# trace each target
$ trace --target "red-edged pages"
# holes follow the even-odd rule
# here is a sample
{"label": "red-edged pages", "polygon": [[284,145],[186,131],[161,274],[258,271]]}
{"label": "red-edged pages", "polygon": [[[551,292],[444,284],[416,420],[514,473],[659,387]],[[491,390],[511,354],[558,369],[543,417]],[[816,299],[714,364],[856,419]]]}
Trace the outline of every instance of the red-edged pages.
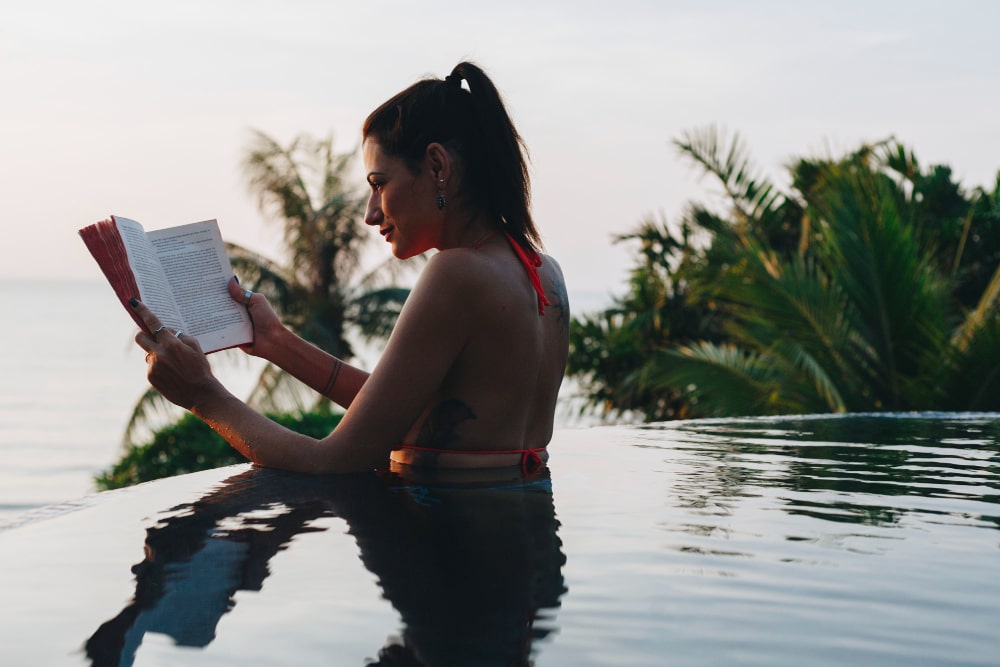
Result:
{"label": "red-edged pages", "polygon": [[250,343],[253,339],[251,322],[245,307],[233,300],[228,293],[228,284],[233,274],[217,222],[212,220],[147,232],[136,221],[118,216],[79,229],[80,235],[126,311],[141,328],[146,329],[128,303],[131,298],[139,298],[171,329],[180,330],[195,337],[206,353]]}

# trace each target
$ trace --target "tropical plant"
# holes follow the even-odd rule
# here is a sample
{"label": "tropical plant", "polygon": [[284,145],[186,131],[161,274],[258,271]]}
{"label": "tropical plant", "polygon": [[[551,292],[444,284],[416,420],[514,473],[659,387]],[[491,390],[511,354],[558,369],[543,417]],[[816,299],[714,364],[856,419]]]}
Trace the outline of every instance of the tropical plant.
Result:
{"label": "tropical plant", "polygon": [[[185,414],[179,420],[156,431],[147,443],[128,446],[117,462],[94,478],[98,490],[116,489],[166,477],[245,462],[245,458],[201,420],[190,414]],[[296,432],[320,438],[332,431],[342,416],[325,409],[302,413],[269,415],[271,419]]]}
{"label": "tropical plant", "polygon": [[[286,256],[278,261],[231,243],[227,247],[235,272],[245,287],[264,294],[284,321],[298,335],[346,361],[354,356],[352,336],[371,341],[387,336],[410,290],[395,286],[400,264],[390,260],[363,274],[361,270],[364,248],[371,235],[363,223],[365,197],[349,185],[353,179],[350,169],[356,152],[336,153],[332,136],[319,140],[303,134],[284,146],[262,132],[255,131],[242,163],[249,190],[267,218],[281,223]],[[325,401],[276,367],[266,365],[247,401],[261,411],[280,412],[307,409]],[[138,434],[177,415],[169,404],[152,387],[143,395],[133,411],[125,433],[125,444],[133,444]]]}
{"label": "tropical plant", "polygon": [[[637,285],[658,274],[668,276],[666,292],[682,287],[687,299],[674,310],[701,317],[712,312],[712,326],[700,337],[670,327],[642,338],[642,351],[616,370],[616,395],[644,397],[641,405],[626,401],[611,404],[611,410],[638,410],[648,419],[665,418],[660,403],[665,396],[678,405],[675,415],[705,416],[920,409],[998,409],[1000,403],[1000,325],[996,305],[1000,291],[1000,220],[997,215],[997,188],[965,194],[944,165],[922,169],[913,154],[893,140],[865,146],[841,159],[802,159],[791,164],[792,187],[784,194],[755,171],[738,137],[728,142],[712,127],[675,142],[681,153],[720,182],[730,209],[719,214],[700,204],[691,204],[680,222],[685,235],[704,239],[697,248],[686,242],[652,263],[644,251],[630,283],[630,293],[609,312],[575,321],[576,332],[591,332],[586,349],[615,350],[614,343],[657,309],[640,301]],[[606,374],[594,376],[573,361],[570,368],[583,377],[592,405],[607,407]],[[618,319],[601,336],[593,335],[594,322],[613,313]],[[623,316],[620,311],[631,305],[646,309]],[[650,229],[647,221],[633,237],[641,237]]]}
{"label": "tropical plant", "polygon": [[663,217],[646,219],[634,232],[615,237],[615,243],[639,243],[639,261],[630,273],[629,291],[609,309],[575,318],[570,329],[570,352],[567,373],[580,379],[587,392],[590,406],[620,416],[634,411],[656,420],[687,417],[688,405],[681,391],[652,389],[636,381],[636,372],[667,340],[686,341],[706,338],[717,339],[715,308],[711,302],[693,302],[685,276],[691,271],[690,263],[695,252],[688,226],[681,227],[680,238],[675,237]]}

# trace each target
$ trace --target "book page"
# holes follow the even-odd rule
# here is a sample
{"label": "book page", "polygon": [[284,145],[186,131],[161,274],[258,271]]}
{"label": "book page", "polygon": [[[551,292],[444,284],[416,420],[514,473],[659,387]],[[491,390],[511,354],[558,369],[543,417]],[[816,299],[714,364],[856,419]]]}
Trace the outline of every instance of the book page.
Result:
{"label": "book page", "polygon": [[159,318],[167,326],[173,329],[184,329],[184,319],[172,294],[170,284],[143,227],[137,221],[115,215],[113,218],[126,251],[129,265],[132,270],[139,292],[138,296]]}
{"label": "book page", "polygon": [[245,307],[233,300],[227,289],[233,274],[217,222],[211,220],[149,232],[147,236],[180,310],[184,332],[197,338],[204,351],[208,352],[252,342],[252,325]]}

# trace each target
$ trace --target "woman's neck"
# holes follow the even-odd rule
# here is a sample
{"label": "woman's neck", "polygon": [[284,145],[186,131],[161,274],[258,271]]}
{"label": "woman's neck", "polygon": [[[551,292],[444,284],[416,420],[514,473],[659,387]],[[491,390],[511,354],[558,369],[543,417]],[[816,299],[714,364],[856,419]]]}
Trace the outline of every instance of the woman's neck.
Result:
{"label": "woman's neck", "polygon": [[490,222],[486,216],[480,215],[465,217],[465,222],[455,226],[450,234],[446,230],[441,249],[457,248],[461,247],[468,248],[479,248],[486,244],[497,232],[498,227]]}

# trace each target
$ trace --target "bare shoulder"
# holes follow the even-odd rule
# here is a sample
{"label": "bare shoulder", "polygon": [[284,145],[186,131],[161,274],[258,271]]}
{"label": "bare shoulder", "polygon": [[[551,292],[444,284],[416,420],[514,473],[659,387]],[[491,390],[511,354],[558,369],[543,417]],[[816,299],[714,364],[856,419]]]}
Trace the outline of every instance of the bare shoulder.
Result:
{"label": "bare shoulder", "polygon": [[542,262],[541,272],[561,282],[564,282],[563,274],[561,267],[554,257],[550,255],[544,254],[542,256],[541,254]]}
{"label": "bare shoulder", "polygon": [[485,255],[481,250],[469,248],[453,248],[435,252],[430,258],[424,270],[431,269],[438,271],[465,271],[484,264],[483,259]]}
{"label": "bare shoulder", "polygon": [[[432,256],[425,267],[414,291],[421,299],[433,299],[439,303],[446,301],[454,307],[460,301],[465,312],[482,306],[488,311],[506,308],[518,309],[519,300],[535,299],[534,295],[524,277],[524,269],[509,248],[498,246],[490,253],[479,249],[458,248],[441,251]],[[566,284],[561,268],[553,256],[543,255],[539,273],[543,288],[550,303],[545,314],[551,312],[561,327],[568,331],[570,319],[569,301]],[[530,313],[532,309],[524,309],[524,313]]]}
{"label": "bare shoulder", "polygon": [[543,255],[540,271],[545,291],[550,303],[549,308],[555,315],[561,327],[568,332],[571,315],[567,288],[561,267],[555,259],[548,255]]}
{"label": "bare shoulder", "polygon": [[490,263],[484,260],[483,254],[470,249],[456,248],[435,253],[428,261],[421,274],[418,284],[421,287],[447,288],[447,292],[461,294],[473,289],[489,279],[491,271]]}
{"label": "bare shoulder", "polygon": [[473,251],[462,249],[453,249],[438,252],[431,256],[424,267],[408,299],[404,311],[430,313],[451,318],[458,312],[470,314],[473,306],[480,303],[496,281],[491,266]]}

